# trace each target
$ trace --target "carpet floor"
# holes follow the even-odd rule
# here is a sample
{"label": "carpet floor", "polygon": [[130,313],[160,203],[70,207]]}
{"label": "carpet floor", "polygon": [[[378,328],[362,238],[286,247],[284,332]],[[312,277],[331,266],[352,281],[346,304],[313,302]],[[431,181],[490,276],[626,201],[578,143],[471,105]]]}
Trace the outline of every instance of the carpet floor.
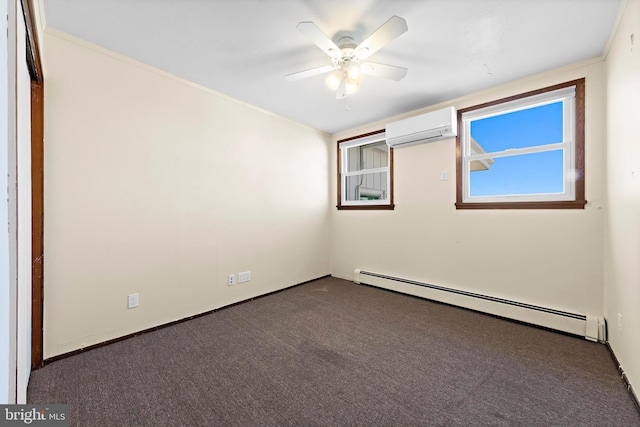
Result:
{"label": "carpet floor", "polygon": [[178,324],[53,362],[32,373],[28,389],[28,403],[68,403],[73,426],[341,426],[510,425],[533,426],[640,426],[640,415],[604,345],[442,304],[333,278],[323,278]]}

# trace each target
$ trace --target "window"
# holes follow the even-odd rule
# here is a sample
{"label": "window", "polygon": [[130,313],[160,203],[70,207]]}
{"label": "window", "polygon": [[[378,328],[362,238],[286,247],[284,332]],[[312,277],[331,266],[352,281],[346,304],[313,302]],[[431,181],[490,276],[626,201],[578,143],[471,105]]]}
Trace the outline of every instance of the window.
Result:
{"label": "window", "polygon": [[393,150],[386,145],[384,129],[371,133],[338,141],[338,209],[393,209],[392,183],[393,159]]}
{"label": "window", "polygon": [[540,209],[563,208],[583,208],[586,203],[584,192],[584,78],[551,87],[464,109],[458,111],[459,134],[457,138],[457,195],[456,208],[461,209],[514,208]]}

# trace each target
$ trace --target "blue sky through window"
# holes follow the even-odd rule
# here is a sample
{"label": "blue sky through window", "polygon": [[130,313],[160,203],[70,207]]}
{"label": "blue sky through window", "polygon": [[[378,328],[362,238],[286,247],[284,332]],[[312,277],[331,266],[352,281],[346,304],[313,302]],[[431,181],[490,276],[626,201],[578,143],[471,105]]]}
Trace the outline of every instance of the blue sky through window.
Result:
{"label": "blue sky through window", "polygon": [[[494,162],[488,170],[470,172],[470,196],[477,196],[552,193],[560,193],[564,191],[563,150],[550,151],[493,158]],[[562,102],[554,103],[478,120],[471,121],[471,135],[487,153],[511,149],[559,143],[563,141],[563,109]]]}

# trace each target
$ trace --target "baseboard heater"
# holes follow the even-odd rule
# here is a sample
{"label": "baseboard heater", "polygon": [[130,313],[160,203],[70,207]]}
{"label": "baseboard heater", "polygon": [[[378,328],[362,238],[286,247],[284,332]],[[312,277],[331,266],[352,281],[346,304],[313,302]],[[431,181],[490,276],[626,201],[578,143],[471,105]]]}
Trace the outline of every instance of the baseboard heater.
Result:
{"label": "baseboard heater", "polygon": [[354,282],[383,288],[478,311],[549,328],[579,336],[583,336],[588,340],[606,342],[606,325],[603,317],[576,313],[501,298],[422,282],[359,269],[355,269],[354,274]]}

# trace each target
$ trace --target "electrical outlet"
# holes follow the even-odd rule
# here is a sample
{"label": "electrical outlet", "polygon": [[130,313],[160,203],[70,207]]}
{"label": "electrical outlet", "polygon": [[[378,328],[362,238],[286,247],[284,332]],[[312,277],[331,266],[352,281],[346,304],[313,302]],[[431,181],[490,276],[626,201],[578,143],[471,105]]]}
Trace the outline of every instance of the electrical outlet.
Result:
{"label": "electrical outlet", "polygon": [[617,316],[618,330],[621,335],[622,333],[622,316],[619,312]]}
{"label": "electrical outlet", "polygon": [[236,279],[235,274],[231,274],[229,275],[228,276],[227,285],[230,286],[231,286],[235,285],[236,281]]}
{"label": "electrical outlet", "polygon": [[139,294],[137,293],[133,293],[135,294],[129,294],[128,297],[128,309],[131,309],[139,306]]}
{"label": "electrical outlet", "polygon": [[239,272],[238,275],[238,283],[242,283],[247,282],[251,280],[251,273],[250,271],[246,271],[244,272]]}
{"label": "electrical outlet", "polygon": [[441,172],[440,179],[443,181],[447,181],[448,179],[448,171],[446,170],[442,170]]}

